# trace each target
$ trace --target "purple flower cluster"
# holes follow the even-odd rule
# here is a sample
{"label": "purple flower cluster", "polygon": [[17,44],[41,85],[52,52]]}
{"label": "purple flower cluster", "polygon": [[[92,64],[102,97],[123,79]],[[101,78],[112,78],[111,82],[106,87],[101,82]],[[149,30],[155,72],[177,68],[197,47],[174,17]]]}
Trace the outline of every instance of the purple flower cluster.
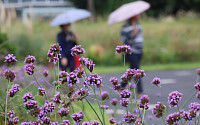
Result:
{"label": "purple flower cluster", "polygon": [[69,114],[70,110],[67,108],[61,108],[58,112],[61,117],[66,116]]}
{"label": "purple flower cluster", "polygon": [[197,70],[196,68],[197,75],[200,75],[200,68],[198,68]]}
{"label": "purple flower cluster", "polygon": [[86,77],[85,80],[85,84],[90,86],[93,85],[97,85],[95,86],[99,88],[103,85],[101,85],[102,81],[102,77],[98,76],[95,72],[95,74],[90,74],[90,76]]}
{"label": "purple flower cluster", "polygon": [[8,93],[9,98],[10,97],[13,97],[17,91],[18,93],[19,89],[20,91],[19,84],[13,84],[11,88]]}
{"label": "purple flower cluster", "polygon": [[43,76],[46,77],[47,77],[49,73],[47,72],[49,71],[45,70],[43,72]]}
{"label": "purple flower cluster", "polygon": [[89,95],[88,90],[83,88],[79,89],[81,90],[77,90],[76,95],[81,96],[77,98],[79,99],[77,100],[82,100],[83,99],[87,96]]}
{"label": "purple flower cluster", "polygon": [[58,81],[53,81],[52,84],[53,86],[57,86],[62,82]]}
{"label": "purple flower cluster", "polygon": [[33,95],[30,93],[26,93],[22,98],[23,101],[26,102],[31,99],[34,99]]}
{"label": "purple flower cluster", "polygon": [[155,77],[152,82],[152,84],[156,85],[157,86],[161,87],[160,81],[161,83],[160,78],[156,77]]}
{"label": "purple flower cluster", "polygon": [[179,119],[180,121],[180,117],[179,113],[176,113],[168,115],[168,118],[167,116],[166,121],[168,125],[178,125]]}
{"label": "purple flower cluster", "polygon": [[10,119],[9,120],[9,124],[14,125],[18,124],[19,120],[18,121],[18,117],[15,117],[15,112],[16,111],[12,110],[7,113],[7,114]]}
{"label": "purple flower cluster", "polygon": [[22,122],[21,125],[34,125],[30,122]]}
{"label": "purple flower cluster", "polygon": [[113,118],[110,118],[109,120],[110,124],[115,124],[116,122],[117,121]]}
{"label": "purple flower cluster", "polygon": [[114,106],[116,106],[118,102],[119,101],[115,98],[113,98],[110,103]]}
{"label": "purple flower cluster", "polygon": [[68,73],[64,71],[60,71],[59,74],[59,80],[62,81],[62,84],[66,82],[67,82],[67,78],[69,74]]}
{"label": "purple flower cluster", "polygon": [[61,51],[62,50],[60,46],[58,45],[60,44],[55,44],[51,45],[51,47],[48,52],[48,58],[49,62],[53,62],[55,65],[59,59],[60,58],[61,58],[60,50]]}
{"label": "purple flower cluster", "polygon": [[131,94],[131,92],[127,89],[125,89],[120,92],[120,97],[123,98],[129,98]]}
{"label": "purple flower cluster", "polygon": [[189,106],[189,108],[194,110],[199,111],[200,109],[200,104],[197,102],[193,102],[195,103],[191,103]]}
{"label": "purple flower cluster", "polygon": [[27,64],[30,64],[35,62],[36,60],[37,59],[33,56],[29,55],[30,56],[26,57],[24,62]]}
{"label": "purple flower cluster", "polygon": [[30,101],[25,102],[24,106],[26,107],[24,108],[30,109],[28,110],[33,109],[37,108],[37,101],[32,100],[28,100]]}
{"label": "purple flower cluster", "polygon": [[61,96],[59,91],[58,93],[54,95],[54,98],[51,98],[52,101],[58,103],[62,102],[61,101]]}
{"label": "purple flower cluster", "polygon": [[86,66],[84,67],[88,67],[87,68],[91,73],[93,71],[95,64],[94,65],[92,60],[87,58],[82,57],[78,60],[81,62]]}
{"label": "purple flower cluster", "polygon": [[124,53],[129,54],[131,54],[131,47],[128,45],[123,45],[121,46],[117,46],[116,49],[116,54]]}
{"label": "purple flower cluster", "polygon": [[76,46],[75,44],[75,48],[74,46],[71,50],[71,55],[74,56],[82,54],[86,53],[85,52],[84,48],[81,48],[81,45]]}
{"label": "purple flower cluster", "polygon": [[198,91],[196,95],[197,98],[200,99],[200,91]]}
{"label": "purple flower cluster", "polygon": [[171,107],[176,107],[178,103],[181,99],[182,95],[183,94],[178,92],[178,91],[174,91],[170,93],[168,99],[168,103],[169,103]]}
{"label": "purple flower cluster", "polygon": [[76,74],[77,73],[71,72],[68,76],[67,80],[69,84],[68,85],[68,86],[72,86],[76,84],[77,83],[79,83],[79,80]]}
{"label": "purple flower cluster", "polygon": [[197,91],[200,91],[200,83],[196,83],[194,86]]}
{"label": "purple flower cluster", "polygon": [[120,100],[120,104],[124,107],[128,107],[129,99],[127,98],[122,98],[124,99]]}
{"label": "purple flower cluster", "polygon": [[144,95],[140,97],[140,102],[139,107],[144,109],[145,107],[146,111],[149,107],[148,105],[149,99],[148,95]]}
{"label": "purple flower cluster", "polygon": [[101,105],[100,108],[103,109],[108,109],[110,107],[106,105]]}
{"label": "purple flower cluster", "polygon": [[43,96],[45,95],[45,89],[43,88],[38,88],[39,92],[38,95]]}
{"label": "purple flower cluster", "polygon": [[16,111],[12,110],[7,113],[8,117],[13,118],[14,118],[15,114],[15,112]]}
{"label": "purple flower cluster", "polygon": [[90,123],[86,121],[82,122],[82,125],[90,125]]}
{"label": "purple flower cluster", "polygon": [[4,75],[7,80],[11,82],[13,82],[16,76],[15,72],[10,69],[6,69],[4,72]]}
{"label": "purple flower cluster", "polygon": [[78,78],[81,78],[85,76],[84,73],[84,69],[80,67],[76,69],[75,68],[75,72]]}
{"label": "purple flower cluster", "polygon": [[70,124],[69,120],[63,120],[63,123],[60,123],[60,125],[70,125]]}
{"label": "purple flower cluster", "polygon": [[80,122],[81,122],[84,117],[84,113],[81,111],[78,113],[76,113],[72,114],[72,116],[73,120],[79,123]]}
{"label": "purple flower cluster", "polygon": [[52,113],[54,111],[55,107],[55,103],[47,101],[46,101],[44,105],[40,108],[40,113],[38,117],[40,118],[44,118],[45,117],[47,113]]}
{"label": "purple flower cluster", "polygon": [[101,93],[101,98],[102,100],[106,100],[109,99],[109,93],[106,91],[105,91]]}
{"label": "purple flower cluster", "polygon": [[32,62],[31,64],[30,62],[30,64],[25,65],[24,69],[27,74],[29,75],[33,75],[35,67]]}
{"label": "purple flower cluster", "polygon": [[155,117],[159,118],[163,116],[163,114],[165,111],[166,106],[161,102],[157,102],[157,104],[155,104],[155,106],[152,111],[152,113],[153,113]]}
{"label": "purple flower cluster", "polygon": [[136,78],[134,79],[138,80],[143,77],[147,75],[144,73],[144,70],[136,69],[138,70],[132,69],[127,69],[127,70],[121,77],[122,81],[125,83],[126,83],[133,78]]}
{"label": "purple flower cluster", "polygon": [[127,115],[127,113],[124,114],[124,119],[123,117],[124,122],[129,123],[134,123],[136,121],[137,117],[137,116],[133,114],[132,115],[129,111]]}
{"label": "purple flower cluster", "polygon": [[183,110],[181,113],[181,118],[185,119],[185,121],[189,121],[192,120],[192,117],[189,112],[187,112]]}
{"label": "purple flower cluster", "polygon": [[90,120],[91,124],[92,125],[99,125],[101,123],[96,120],[93,121],[95,122],[91,121]]}
{"label": "purple flower cluster", "polygon": [[113,85],[113,89],[116,91],[120,91],[121,90],[121,86],[122,85],[118,84],[118,81],[116,77],[112,77],[111,76],[110,81]]}
{"label": "purple flower cluster", "polygon": [[9,54],[5,57],[5,61],[4,62],[9,64],[13,62],[17,62],[17,59],[16,58],[13,54]]}

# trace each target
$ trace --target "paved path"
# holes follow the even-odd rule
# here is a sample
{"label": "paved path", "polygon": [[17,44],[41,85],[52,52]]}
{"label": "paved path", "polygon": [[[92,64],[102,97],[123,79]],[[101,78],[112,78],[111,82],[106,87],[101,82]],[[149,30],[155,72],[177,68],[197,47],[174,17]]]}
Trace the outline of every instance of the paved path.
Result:
{"label": "paved path", "polygon": [[[184,105],[183,104],[193,93],[195,89],[194,88],[195,83],[196,85],[197,77],[196,70],[194,69],[190,69],[192,70],[186,70],[166,71],[149,71],[144,73],[146,73],[146,77],[142,78],[143,82],[144,94],[146,94],[149,96],[150,100],[149,104],[149,108],[146,113],[146,119],[146,123],[151,124],[155,123],[159,125],[163,124],[162,119],[158,119],[154,117],[152,114],[152,108],[155,106],[153,105],[159,101],[162,102],[166,105],[168,105],[167,100],[168,102],[168,94],[173,91],[177,91],[183,94],[182,101],[181,99],[180,105]],[[118,78],[119,81],[123,73],[118,73],[116,74],[103,74],[101,75],[103,79],[103,84],[105,84],[111,87],[112,87],[112,85],[109,81],[110,77],[114,76]],[[122,121],[123,115],[126,111],[124,107],[120,106],[119,102],[118,104],[117,111],[119,117],[117,118]],[[157,87],[151,84],[151,80],[152,81],[154,77],[159,77],[161,80],[161,86],[163,87]],[[118,94],[114,92],[112,92],[110,96],[110,98],[115,98],[120,99]],[[170,108],[168,113],[172,113],[177,112],[177,108]],[[103,91],[107,91],[111,90],[107,87],[105,86],[101,88]],[[198,102],[198,100],[194,96],[192,100],[189,102]],[[147,118],[150,114],[153,116],[153,120],[148,120]],[[114,110],[110,109],[106,111],[106,113],[111,114]],[[106,104],[113,108],[114,107],[110,104],[110,100],[105,103]],[[186,112],[187,111],[188,103],[185,107]],[[161,95],[159,98],[157,95],[159,92]],[[189,123],[187,124],[191,124],[193,123]]]}

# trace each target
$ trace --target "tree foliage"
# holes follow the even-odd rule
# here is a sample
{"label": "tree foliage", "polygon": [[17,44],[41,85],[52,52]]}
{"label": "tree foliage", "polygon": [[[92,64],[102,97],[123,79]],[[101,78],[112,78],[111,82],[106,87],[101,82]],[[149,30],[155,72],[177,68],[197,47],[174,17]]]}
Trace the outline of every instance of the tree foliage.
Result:
{"label": "tree foliage", "polygon": [[[148,2],[151,4],[151,8],[148,12],[147,10],[147,15],[156,17],[162,14],[170,14],[175,15],[180,10],[186,11],[191,10],[198,12],[200,12],[200,7],[199,9],[200,4],[200,0],[143,0]],[[95,10],[96,14],[101,15],[109,14],[110,13],[123,4],[131,2],[137,0],[94,0],[94,2]],[[80,8],[87,9],[87,0],[71,0],[75,5],[76,7]]]}

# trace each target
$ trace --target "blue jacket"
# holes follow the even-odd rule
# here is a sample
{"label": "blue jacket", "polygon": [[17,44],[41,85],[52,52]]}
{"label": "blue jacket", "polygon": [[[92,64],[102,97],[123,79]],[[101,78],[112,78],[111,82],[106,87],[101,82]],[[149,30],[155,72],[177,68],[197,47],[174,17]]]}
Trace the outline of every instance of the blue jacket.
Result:
{"label": "blue jacket", "polygon": [[57,41],[61,47],[62,49],[62,51],[60,53],[62,57],[70,56],[71,54],[71,50],[76,44],[76,42],[74,34],[71,32],[70,31],[66,33],[63,31],[61,31],[61,32],[57,34]]}

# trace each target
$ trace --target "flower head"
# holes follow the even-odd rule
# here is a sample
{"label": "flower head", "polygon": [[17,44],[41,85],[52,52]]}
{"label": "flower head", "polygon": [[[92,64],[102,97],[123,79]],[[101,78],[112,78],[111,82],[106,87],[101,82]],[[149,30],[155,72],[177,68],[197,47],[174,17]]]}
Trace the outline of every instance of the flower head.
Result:
{"label": "flower head", "polygon": [[111,100],[111,104],[115,106],[117,105],[118,101],[116,98],[114,98]]}
{"label": "flower head", "polygon": [[48,56],[49,62],[53,62],[55,65],[59,59],[60,58],[61,58],[60,50],[61,51],[62,50],[60,46],[58,45],[60,44],[55,44],[51,45],[51,47],[48,52]]}
{"label": "flower head", "polygon": [[120,104],[124,107],[128,107],[128,105],[129,99],[127,98],[122,98],[124,99],[120,100]]}
{"label": "flower head", "polygon": [[179,113],[176,113],[168,115],[168,117],[166,119],[167,124],[170,125],[178,124],[179,119],[180,121],[180,117]]}
{"label": "flower head", "polygon": [[9,118],[14,118],[15,114],[15,112],[16,111],[12,110],[7,113],[7,114]]}
{"label": "flower head", "polygon": [[87,69],[91,72],[93,71],[95,65],[92,60],[87,58],[82,57],[78,60],[84,63],[82,64],[86,65],[84,66],[88,68]]}
{"label": "flower head", "polygon": [[68,86],[72,86],[79,82],[79,80],[76,74],[77,73],[72,72],[68,75],[67,80],[69,82]]}
{"label": "flower head", "polygon": [[196,68],[197,75],[200,75],[200,68],[198,68],[197,70]]}
{"label": "flower head", "polygon": [[115,124],[116,122],[114,118],[110,118],[109,120],[110,124]]}
{"label": "flower head", "polygon": [[7,70],[7,68],[4,72],[4,75],[7,80],[11,82],[14,81],[14,80],[16,76],[15,72],[10,69]]}
{"label": "flower head", "polygon": [[71,50],[71,55],[74,56],[82,54],[86,53],[85,52],[84,48],[81,48],[81,45],[76,46],[75,44],[75,48],[74,46]]}
{"label": "flower head", "polygon": [[91,124],[87,121],[85,121],[81,124],[84,125],[89,125]]}
{"label": "flower head", "polygon": [[60,123],[60,125],[70,125],[70,124],[69,120],[63,120],[63,123]]}
{"label": "flower head", "polygon": [[99,121],[95,120],[93,121],[95,122],[91,121],[90,120],[91,124],[92,125],[99,125],[101,123]]}
{"label": "flower head", "polygon": [[198,91],[196,95],[197,98],[200,99],[200,91]]}
{"label": "flower head", "polygon": [[19,84],[13,84],[11,88],[8,93],[8,96],[13,97],[17,91],[18,93],[19,89],[20,91]]}
{"label": "flower head", "polygon": [[76,113],[72,114],[72,117],[74,121],[78,122],[82,121],[82,120],[84,117],[84,113],[82,112],[78,112],[80,113]]}
{"label": "flower head", "polygon": [[133,114],[132,115],[129,111],[127,115],[127,113],[124,114],[124,119],[123,117],[124,122],[129,123],[134,123],[136,121],[137,117],[137,116]]}
{"label": "flower head", "polygon": [[43,88],[38,88],[39,92],[38,95],[43,96],[45,95],[45,89]]}
{"label": "flower head", "polygon": [[31,63],[26,65],[25,65],[24,69],[27,74],[29,75],[33,75],[35,66],[34,67],[33,63]]}
{"label": "flower head", "polygon": [[13,62],[13,63],[16,62],[17,62],[16,58],[13,54],[9,54],[5,57],[5,61],[4,62],[9,64]]}
{"label": "flower head", "polygon": [[101,105],[100,108],[103,109],[108,109],[110,107],[106,105]]}
{"label": "flower head", "polygon": [[96,73],[94,74],[90,74],[90,76],[86,77],[85,80],[85,84],[91,86],[92,85],[96,85],[98,88],[102,86],[101,84],[102,82],[102,77],[97,75]]}
{"label": "flower head", "polygon": [[33,95],[30,93],[26,93],[22,98],[23,101],[26,102],[31,99],[34,99]]}
{"label": "flower head", "polygon": [[200,110],[200,104],[197,102],[193,102],[195,103],[191,103],[189,106],[189,108],[190,108],[197,111]]}
{"label": "flower head", "polygon": [[152,113],[153,113],[155,117],[159,118],[163,116],[163,114],[165,111],[166,106],[161,102],[157,102],[157,104],[155,104],[155,106],[152,111]]}
{"label": "flower head", "polygon": [[106,91],[105,91],[101,93],[101,98],[102,100],[106,100],[109,99],[109,93]]}
{"label": "flower head", "polygon": [[183,94],[178,92],[178,91],[174,91],[170,93],[168,99],[168,103],[169,103],[171,107],[176,107],[178,103],[181,99],[182,95]]}
{"label": "flower head", "polygon": [[46,77],[47,77],[49,73],[47,72],[49,71],[45,70],[43,72],[43,76]]}
{"label": "flower head", "polygon": [[117,85],[118,83],[118,81],[116,77],[112,77],[111,76],[110,81],[113,85]]}
{"label": "flower head", "polygon": [[131,54],[131,47],[128,45],[123,45],[121,46],[117,46],[116,49],[116,54],[124,53],[129,54]]}
{"label": "flower head", "polygon": [[58,112],[61,117],[66,116],[69,114],[70,110],[67,108],[61,108]]}
{"label": "flower head", "polygon": [[120,97],[123,98],[129,98],[131,94],[131,92],[127,89],[125,89],[120,92]]}
{"label": "flower head", "polygon": [[61,99],[61,96],[59,91],[58,93],[54,95],[54,98],[51,98],[52,101],[58,103],[60,103]]}
{"label": "flower head", "polygon": [[149,99],[148,95],[144,95],[140,97],[140,102],[139,107],[142,108],[148,109],[150,107],[148,105]]}
{"label": "flower head", "polygon": [[197,91],[200,91],[200,83],[196,83],[194,86]]}
{"label": "flower head", "polygon": [[153,84],[157,86],[161,86],[160,83],[160,78],[156,77],[155,77],[152,82],[152,84]]}
{"label": "flower head", "polygon": [[33,63],[37,60],[36,59],[34,56],[28,55],[30,56],[26,57],[24,62],[27,64]]}

